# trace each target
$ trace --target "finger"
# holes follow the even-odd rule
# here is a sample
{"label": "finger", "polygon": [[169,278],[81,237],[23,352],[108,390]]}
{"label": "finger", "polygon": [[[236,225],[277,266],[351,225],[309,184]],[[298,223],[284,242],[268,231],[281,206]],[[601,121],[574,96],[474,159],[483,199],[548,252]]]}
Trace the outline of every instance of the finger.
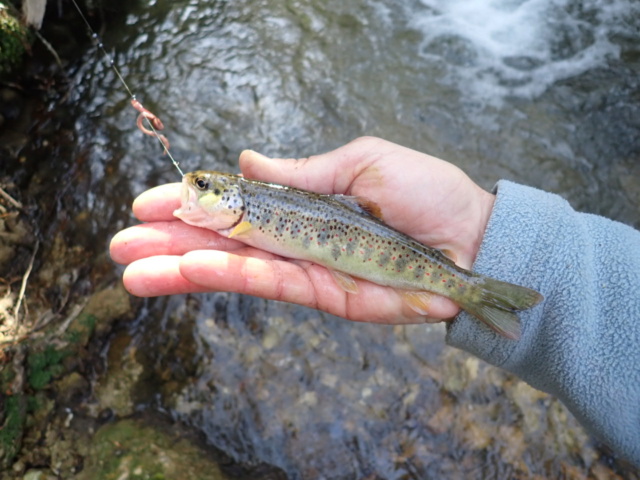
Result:
{"label": "finger", "polygon": [[142,193],[134,200],[132,208],[134,214],[139,220],[147,222],[160,221],[169,221],[177,219],[173,216],[173,212],[181,206],[181,183],[171,183],[152,188]]}
{"label": "finger", "polygon": [[292,262],[275,260],[273,256],[269,258],[257,258],[252,256],[236,255],[218,251],[194,251],[183,255],[180,265],[180,272],[188,280],[214,291],[225,291],[248,294],[268,299],[281,300],[308,306],[315,308],[316,304],[312,289],[306,276],[301,268]]}
{"label": "finger", "polygon": [[110,246],[110,255],[115,262],[122,264],[127,264],[143,258],[161,255],[182,255],[192,250],[210,249],[225,250],[234,250],[244,247],[243,243],[224,237],[212,231],[188,225],[178,220],[169,222],[156,222],[134,226],[119,232],[113,237]]}
{"label": "finger", "polygon": [[156,257],[144,258],[131,263],[125,270],[123,277],[123,282],[127,291],[133,295],[140,297],[150,297],[186,293],[194,293],[207,291],[205,287],[191,282],[183,277],[180,272],[179,265],[181,256],[157,256]]}
{"label": "finger", "polygon": [[376,138],[365,137],[357,139],[344,146],[330,152],[302,159],[272,159],[254,151],[246,150],[241,153],[239,161],[241,170],[246,177],[274,183],[287,185],[320,193],[347,193],[353,181],[372,161],[375,152],[393,145],[392,143]]}
{"label": "finger", "polygon": [[[231,254],[215,251],[194,251],[183,256],[180,266],[180,271],[184,278],[209,290],[237,292],[274,300],[290,302],[318,309],[350,320],[383,323],[423,323],[425,319],[424,315],[418,315],[406,305],[394,290],[362,280],[356,280],[359,290],[358,294],[348,294],[337,285],[327,269],[308,262],[294,262],[266,256],[259,258]],[[458,311],[457,307],[445,298],[435,296],[429,308],[429,316],[442,318],[450,316]]]}

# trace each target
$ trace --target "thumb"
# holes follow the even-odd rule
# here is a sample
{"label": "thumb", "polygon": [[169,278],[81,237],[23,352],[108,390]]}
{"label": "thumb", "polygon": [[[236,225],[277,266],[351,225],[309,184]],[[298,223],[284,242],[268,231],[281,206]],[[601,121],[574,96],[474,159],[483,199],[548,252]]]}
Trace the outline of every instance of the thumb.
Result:
{"label": "thumb", "polygon": [[291,158],[287,159],[271,158],[251,150],[245,150],[240,155],[239,162],[241,171],[245,177],[267,182],[285,185],[321,193],[337,193],[335,188],[336,174],[339,164],[332,159],[330,153],[309,158],[295,159]]}
{"label": "thumb", "polygon": [[384,153],[398,149],[398,146],[384,140],[372,137],[362,137],[352,141],[345,145],[327,153],[306,158],[298,159],[272,159],[254,151],[246,150],[241,153],[239,161],[241,171],[249,178],[291,186],[321,193],[349,193],[349,189],[356,178],[372,164],[372,159],[381,157]]}

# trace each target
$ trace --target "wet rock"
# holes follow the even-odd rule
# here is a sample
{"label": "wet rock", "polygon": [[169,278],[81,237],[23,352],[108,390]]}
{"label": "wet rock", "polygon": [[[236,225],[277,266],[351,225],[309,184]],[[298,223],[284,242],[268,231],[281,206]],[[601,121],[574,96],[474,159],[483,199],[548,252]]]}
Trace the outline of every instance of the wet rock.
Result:
{"label": "wet rock", "polygon": [[11,130],[6,130],[0,134],[0,154],[6,155],[8,158],[17,159],[20,155],[20,154],[30,141],[30,136],[26,134]]}
{"label": "wet rock", "polygon": [[95,394],[98,400],[100,410],[108,409],[116,415],[121,417],[130,415],[134,412],[135,404],[135,387],[143,374],[144,366],[136,359],[136,348],[131,343],[131,338],[127,334],[121,333],[113,339],[108,355],[108,369],[106,374],[95,388]]}
{"label": "wet rock", "polygon": [[[76,346],[85,347],[93,334],[101,338],[111,330],[115,321],[130,316],[132,312],[130,297],[122,285],[118,284],[114,287],[109,287],[92,295],[80,314],[73,318],[67,330],[67,338],[71,339]],[[76,275],[70,275],[62,276],[59,282],[66,286],[61,291],[71,289],[76,279]],[[40,279],[45,278],[54,273],[55,269],[48,269],[40,274]]]}
{"label": "wet rock", "polygon": [[55,385],[60,402],[64,404],[68,404],[74,400],[79,398],[88,393],[89,389],[89,382],[81,375],[77,372],[74,371],[57,381]]}
{"label": "wet rock", "polygon": [[520,410],[523,417],[524,425],[524,429],[528,432],[534,432],[540,430],[544,425],[544,410],[540,408],[540,402],[545,399],[549,399],[549,395],[533,388],[524,382],[518,381],[513,388],[508,389],[507,393]]}
{"label": "wet rock", "polygon": [[25,480],[56,480],[58,477],[49,472],[42,470],[29,470],[22,478]]}
{"label": "wet rock", "polygon": [[131,296],[126,291],[120,282],[116,286],[107,288],[94,294],[90,299],[83,312],[84,314],[94,316],[98,321],[95,326],[96,330],[96,334],[101,335],[111,330],[114,321],[132,314]]}
{"label": "wet rock", "polygon": [[19,117],[24,106],[24,98],[19,92],[11,88],[0,88],[0,115],[6,120],[14,120]]}
{"label": "wet rock", "polygon": [[105,425],[97,431],[88,448],[83,471],[76,476],[76,480],[92,480],[96,478],[205,478],[213,480],[225,480],[229,477],[224,475],[217,463],[211,459],[211,454],[188,440],[171,435],[159,428],[134,420],[124,420],[111,424]]}

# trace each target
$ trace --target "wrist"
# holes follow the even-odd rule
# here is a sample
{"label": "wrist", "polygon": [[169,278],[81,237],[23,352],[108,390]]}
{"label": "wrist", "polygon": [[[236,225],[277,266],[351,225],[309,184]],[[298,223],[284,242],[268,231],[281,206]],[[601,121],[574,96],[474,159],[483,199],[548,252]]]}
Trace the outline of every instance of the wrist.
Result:
{"label": "wrist", "polygon": [[490,193],[478,187],[478,193],[476,201],[477,210],[475,215],[472,239],[469,245],[469,250],[468,255],[470,268],[474,264],[480,249],[495,203],[496,198],[495,194]]}

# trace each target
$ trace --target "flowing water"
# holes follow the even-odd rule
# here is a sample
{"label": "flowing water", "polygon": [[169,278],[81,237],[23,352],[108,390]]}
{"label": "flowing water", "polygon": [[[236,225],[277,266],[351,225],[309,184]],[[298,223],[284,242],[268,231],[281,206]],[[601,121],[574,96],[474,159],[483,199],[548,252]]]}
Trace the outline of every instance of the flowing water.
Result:
{"label": "flowing water", "polygon": [[[247,147],[274,156],[304,156],[333,149],[360,135],[375,135],[453,161],[487,189],[503,177],[561,194],[576,207],[640,227],[640,4],[619,0],[430,0],[390,1],[287,0],[186,2],[165,0],[134,5],[124,21],[108,27],[102,39],[140,100],[163,120],[174,154],[185,171],[202,168],[237,171],[237,155]],[[515,379],[443,344],[441,327],[392,327],[351,323],[303,308],[221,293],[149,300],[131,329],[136,346],[152,370],[140,403],[167,411],[202,432],[208,441],[239,462],[275,464],[290,478],[473,478],[553,476],[598,465],[600,452],[558,402],[533,391]],[[79,138],[75,179],[83,178],[73,208],[87,211],[79,231],[91,238],[109,236],[133,221],[128,214],[132,197],[151,186],[180,179],[156,142],[137,131],[127,95],[97,51],[92,50],[71,70]]]}

